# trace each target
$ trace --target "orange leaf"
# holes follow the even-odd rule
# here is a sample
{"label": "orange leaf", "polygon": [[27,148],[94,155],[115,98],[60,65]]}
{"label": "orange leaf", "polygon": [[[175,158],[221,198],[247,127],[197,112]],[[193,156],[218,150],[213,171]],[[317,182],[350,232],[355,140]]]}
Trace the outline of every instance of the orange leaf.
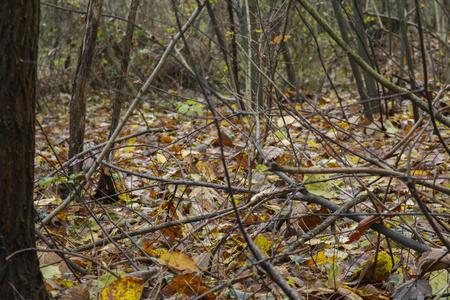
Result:
{"label": "orange leaf", "polygon": [[322,205],[318,210],[317,207],[313,209],[313,213],[301,218],[299,221],[299,224],[302,229],[308,231],[314,228],[319,224],[322,222],[322,217],[316,214],[325,214],[330,212],[324,207]]}

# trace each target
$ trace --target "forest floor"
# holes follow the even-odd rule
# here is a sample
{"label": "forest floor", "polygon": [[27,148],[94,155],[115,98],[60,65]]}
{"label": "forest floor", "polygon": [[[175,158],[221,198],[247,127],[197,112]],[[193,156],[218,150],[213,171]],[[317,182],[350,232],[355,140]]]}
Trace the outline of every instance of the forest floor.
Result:
{"label": "forest floor", "polygon": [[[125,126],[119,137],[135,135],[116,144],[112,159],[102,166],[103,173],[112,175],[116,194],[103,198],[93,199],[101,171],[85,186],[82,196],[57,215],[41,232],[74,263],[85,270],[86,274],[73,273],[57,254],[43,252],[40,257],[48,289],[56,296],[62,293],[79,294],[79,299],[95,299],[100,295],[105,299],[116,293],[113,299],[193,299],[200,296],[204,299],[286,299],[284,293],[262,270],[247,246],[233,209],[233,200],[240,212],[239,216],[248,235],[273,263],[277,272],[306,299],[388,299],[398,287],[417,275],[421,261],[418,253],[367,228],[374,222],[379,222],[405,236],[417,240],[416,232],[433,248],[438,248],[441,243],[411,197],[404,179],[376,174],[334,174],[332,168],[361,168],[370,159],[401,173],[410,168],[413,178],[429,180],[444,187],[449,186],[448,173],[449,156],[439,145],[439,140],[425,116],[416,127],[409,102],[398,100],[391,115],[371,122],[363,117],[354,92],[340,92],[341,104],[332,92],[303,104],[295,103],[265,111],[258,130],[252,115],[237,116],[232,110],[216,101],[221,138],[203,96],[193,92],[181,91],[167,94],[142,104]],[[68,160],[69,115],[67,106],[71,95],[62,94],[42,105],[37,118],[41,127],[36,128],[35,207],[41,219],[65,201],[61,197],[61,187],[78,182],[83,178],[82,173],[67,177],[60,167]],[[295,200],[295,190],[318,196],[339,206],[368,192],[370,198],[350,210],[365,217],[365,227],[342,216],[334,224],[310,238],[295,249],[290,246],[325,221],[333,212],[317,204]],[[97,93],[88,98],[85,145],[90,149],[107,141],[112,103],[105,94]],[[450,220],[448,195],[420,186],[418,193],[429,209],[447,226]],[[286,174],[295,184],[289,184],[269,169],[270,162],[285,166],[325,169],[327,174]],[[429,273],[427,279],[434,295],[447,285],[449,273],[444,269]],[[84,164],[87,169],[102,148],[97,148],[85,156]],[[450,105],[450,92],[440,99],[441,107]],[[450,131],[438,124],[443,139],[450,137]],[[267,160],[262,159],[254,145],[257,139]],[[40,247],[50,248],[40,239]],[[385,157],[394,147],[398,147],[390,156]],[[418,289],[428,294],[428,287]],[[280,254],[284,259],[272,261]],[[381,221],[378,213],[385,213]]]}

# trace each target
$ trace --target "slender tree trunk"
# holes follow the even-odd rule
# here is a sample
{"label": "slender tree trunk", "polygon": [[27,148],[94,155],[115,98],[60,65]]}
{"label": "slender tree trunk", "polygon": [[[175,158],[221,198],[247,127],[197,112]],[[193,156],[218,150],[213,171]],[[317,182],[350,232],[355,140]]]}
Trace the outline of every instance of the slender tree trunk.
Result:
{"label": "slender tree trunk", "polygon": [[445,82],[450,82],[450,46],[444,42],[450,37],[449,19],[445,12],[450,12],[450,0],[444,0],[441,4],[435,1],[433,3],[435,11],[436,25],[436,33],[440,38],[439,48],[440,50],[442,62],[442,73],[439,78]]}
{"label": "slender tree trunk", "polygon": [[35,251],[16,252],[24,249],[35,248],[35,233],[33,207],[33,190],[34,172],[36,76],[39,28],[39,0],[22,1],[12,0],[1,0],[0,5],[0,25],[2,36],[0,43],[0,135],[2,139],[0,145],[0,299],[49,299],[39,267],[38,259]]}
{"label": "slender tree trunk", "polygon": [[[358,91],[363,108],[363,113],[366,118],[373,121],[373,116],[370,105],[367,101],[365,101],[368,97],[365,89],[364,84],[361,73],[357,64],[352,57],[348,57],[352,71]],[[346,24],[345,20],[341,11],[341,7],[337,0],[333,0],[332,3],[336,18],[338,22],[341,33],[342,38],[348,45],[352,44],[347,32]]]}
{"label": "slender tree trunk", "polygon": [[[122,53],[118,80],[116,86],[117,93],[115,95],[113,99],[113,109],[111,119],[111,126],[108,139],[112,136],[118,125],[120,117],[122,103],[124,99],[122,91],[126,85],[127,79],[128,68],[132,43],[133,32],[134,30],[137,11],[139,4],[139,0],[132,0],[130,8],[130,12],[128,18],[128,22],[125,36],[121,43],[121,47]],[[97,187],[96,194],[92,197],[97,198],[108,196],[108,197],[112,197],[111,200],[118,200],[118,198],[112,177],[109,173],[103,171]],[[111,57],[111,59],[116,59],[115,57]]]}
{"label": "slender tree trunk", "polygon": [[[248,16],[247,21],[249,21],[248,28],[249,30],[247,38],[248,38],[249,48],[248,53],[250,58],[254,58],[256,53],[258,53],[258,42],[257,44],[258,36],[257,30],[258,21],[257,17],[258,11],[258,0],[248,0],[248,7],[249,11],[247,12]],[[255,110],[259,109],[263,109],[263,102],[262,91],[258,91],[258,84],[260,81],[261,76],[258,71],[257,66],[249,62],[250,66],[250,71],[249,76],[250,82],[250,91],[249,95],[252,106]]]}
{"label": "slender tree trunk", "polygon": [[[69,130],[70,134],[69,143],[69,159],[73,157],[81,151],[83,146],[84,140],[85,129],[86,107],[87,91],[89,83],[90,72],[93,59],[95,53],[95,49],[97,37],[98,27],[103,0],[90,0],[89,4],[88,13],[86,33],[78,63],[77,71],[73,87],[72,96],[69,112],[70,116],[70,121]],[[78,173],[81,169],[81,165],[79,164],[69,169],[70,173]]]}
{"label": "slender tree trunk", "polygon": [[[207,8],[213,27],[213,29],[216,35],[220,50],[221,50],[224,62],[226,63],[231,85],[235,93],[239,103],[241,110],[245,110],[245,106],[243,101],[239,95],[237,70],[234,70],[231,65],[227,51],[226,43],[215,16],[215,13],[210,2],[206,0],[205,4]],[[228,0],[228,11],[230,18],[230,22],[233,33],[234,31],[233,17],[233,13],[232,6]],[[235,32],[232,36],[233,40],[231,41],[234,43],[235,41]],[[233,60],[234,58],[234,52],[235,48],[233,48]],[[233,44],[232,47],[237,47]]]}
{"label": "slender tree trunk", "polygon": [[232,73],[234,78],[234,82],[236,86],[236,97],[238,97],[241,110],[245,112],[245,104],[242,98],[240,93],[239,72],[238,64],[237,55],[236,27],[234,19],[233,5],[232,0],[227,0],[227,7],[229,19],[230,27],[230,32],[233,33],[231,37],[231,47]]}
{"label": "slender tree trunk", "polygon": [[[365,29],[364,21],[361,14],[361,7],[365,7],[365,1],[353,1],[353,9],[355,21],[355,30],[357,34],[357,42],[358,48],[357,52],[366,63],[376,69],[375,62],[370,59],[369,54],[369,44],[368,37],[367,33]],[[378,98],[379,96],[377,85],[374,79],[365,71],[363,71],[363,75],[366,89],[369,97],[373,99]],[[368,103],[370,103],[372,113],[381,113],[381,101],[378,99],[376,100],[372,100]]]}
{"label": "slender tree trunk", "polygon": [[[417,90],[414,73],[413,61],[407,34],[407,26],[406,22],[407,22],[405,14],[407,13],[405,8],[405,4],[404,0],[396,0],[397,7],[398,13],[398,17],[400,21],[400,25],[401,41],[405,52],[404,53],[407,62],[411,87],[412,92],[413,91]],[[412,103],[413,109],[413,113],[415,122],[417,122],[419,118],[419,111],[418,106],[414,103]],[[403,61],[403,56],[399,58]]]}

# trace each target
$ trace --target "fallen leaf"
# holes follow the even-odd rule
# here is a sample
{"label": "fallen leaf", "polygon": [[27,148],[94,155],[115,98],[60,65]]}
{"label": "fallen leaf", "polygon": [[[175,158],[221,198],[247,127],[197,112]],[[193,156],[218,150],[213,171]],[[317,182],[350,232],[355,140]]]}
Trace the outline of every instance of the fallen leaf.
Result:
{"label": "fallen leaf", "polygon": [[393,126],[392,122],[386,119],[386,121],[385,119],[383,123],[385,130],[386,128],[386,132],[392,134],[396,134],[398,130]]}
{"label": "fallen leaf", "polygon": [[310,175],[305,173],[304,177],[305,185],[306,190],[312,194],[326,198],[332,198],[335,194],[336,193],[332,190],[333,186],[332,182],[328,181],[325,181],[313,183],[306,183],[309,181],[317,181],[326,180],[329,178],[329,174],[314,174]]}
{"label": "fallen leaf", "polygon": [[446,269],[450,267],[450,254],[446,250],[442,249],[433,249],[424,253],[423,253],[417,265],[416,274],[424,274],[425,272],[429,272],[437,270]]}
{"label": "fallen leaf", "polygon": [[[169,287],[169,291],[170,295],[180,294],[184,294],[188,296],[200,295],[208,291],[207,287],[202,286],[200,277],[196,275],[191,273],[192,274],[181,274],[175,277]],[[209,300],[215,299],[214,293],[208,293],[207,295],[202,297],[202,299]]]}
{"label": "fallen leaf", "polygon": [[126,276],[121,278],[106,286],[103,290],[100,296],[99,300],[131,300],[135,299],[137,300],[141,299],[143,288],[143,280],[139,278]]}
{"label": "fallen leaf", "polygon": [[270,161],[279,157],[283,155],[284,154],[284,150],[281,148],[276,147],[272,146],[265,146],[263,150],[264,154],[269,161]]}
{"label": "fallen leaf", "polygon": [[200,271],[200,269],[192,259],[187,255],[182,253],[176,252],[168,252],[163,254],[159,257],[159,259],[160,263],[172,269],[174,269],[181,272],[186,271],[194,273]]}
{"label": "fallen leaf", "polygon": [[392,296],[393,296],[395,300],[404,300],[421,299],[425,299],[432,296],[432,288],[427,280],[419,279],[412,279],[407,281],[401,285],[397,288]]}
{"label": "fallen leaf", "polygon": [[86,286],[82,285],[80,285],[69,289],[64,292],[66,293],[58,298],[58,299],[63,300],[91,300],[89,291]]}
{"label": "fallen leaf", "polygon": [[354,242],[354,241],[358,241],[361,237],[372,224],[381,222],[380,221],[380,216],[374,215],[372,215],[362,220],[355,229],[355,230],[351,235],[348,241],[347,240],[347,244],[350,244]]}

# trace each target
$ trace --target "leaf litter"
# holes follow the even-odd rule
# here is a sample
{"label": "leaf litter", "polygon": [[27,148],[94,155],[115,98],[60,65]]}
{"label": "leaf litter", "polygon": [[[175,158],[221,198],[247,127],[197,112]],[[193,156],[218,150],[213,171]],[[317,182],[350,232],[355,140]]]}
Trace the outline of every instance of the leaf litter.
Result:
{"label": "leaf litter", "polygon": [[[258,161],[258,155],[247,139],[252,129],[246,122],[232,117],[228,108],[220,107],[222,135],[221,144],[208,111],[176,104],[173,111],[163,111],[145,103],[140,109],[143,115],[135,115],[120,135],[125,136],[138,132],[145,122],[150,128],[160,128],[161,132],[139,135],[118,143],[109,167],[103,166],[112,176],[119,201],[112,203],[104,199],[91,199],[100,174],[86,185],[82,200],[73,203],[46,226],[46,235],[67,251],[68,261],[84,270],[84,274],[47,267],[61,262],[40,259],[48,288],[55,295],[69,291],[70,286],[80,287],[71,291],[82,299],[88,299],[83,291],[90,291],[90,297],[103,299],[184,298],[202,295],[203,299],[254,299],[283,298],[283,293],[258,268],[236,223],[221,158],[222,152],[230,174],[234,200],[238,207],[247,207],[239,213],[246,231],[268,258],[284,254],[290,244],[319,225],[332,213],[316,204],[300,202],[291,198],[293,192],[284,192],[289,186],[276,175],[266,171],[268,165]],[[434,279],[432,292],[428,280],[413,278],[419,272],[428,273],[441,267],[429,267],[431,257],[436,260],[435,250],[419,259],[416,253],[368,228],[374,223],[383,223],[410,238],[417,234],[438,246],[440,242],[409,198],[406,185],[399,179],[372,175],[357,178],[332,174],[290,174],[297,188],[341,204],[361,193],[361,183],[365,185],[373,202],[367,201],[355,207],[352,212],[366,216],[367,220],[358,224],[342,216],[337,222],[276,263],[277,270],[291,286],[310,299],[334,296],[355,299],[382,299],[390,296],[400,300],[413,292],[424,296],[435,294],[445,287]],[[381,157],[395,147],[413,126],[412,117],[407,110],[379,123],[369,123],[363,118],[356,117],[357,106],[349,106],[350,122],[344,122],[339,107],[332,108],[330,100],[297,108],[309,126],[296,116],[274,116],[263,150],[268,161],[288,166],[317,167],[328,169],[339,167],[359,168],[371,157]],[[62,202],[61,187],[79,182],[80,178],[66,178],[62,172],[50,173],[67,161],[67,113],[56,109],[41,115],[44,132],[37,130],[35,207],[42,219]],[[435,147],[437,139],[428,131],[409,157],[413,176],[448,186],[447,169],[449,158],[442,150]],[[109,119],[109,100],[105,98],[89,108],[86,140],[90,146],[106,142]],[[420,192],[421,197],[443,222],[448,223],[448,195],[424,187]],[[399,152],[398,156],[386,158],[386,162],[400,169],[407,167],[407,153]],[[246,206],[254,194],[263,191],[274,195],[253,206]],[[152,269],[152,277],[144,279],[126,276]],[[314,113],[326,108],[327,116]],[[446,268],[446,255],[441,255],[444,259],[440,265]],[[71,256],[70,252],[79,253],[82,257]],[[47,144],[44,134],[48,136],[51,145]],[[328,115],[341,116],[332,120]],[[223,286],[223,290],[213,290],[218,286]]]}

